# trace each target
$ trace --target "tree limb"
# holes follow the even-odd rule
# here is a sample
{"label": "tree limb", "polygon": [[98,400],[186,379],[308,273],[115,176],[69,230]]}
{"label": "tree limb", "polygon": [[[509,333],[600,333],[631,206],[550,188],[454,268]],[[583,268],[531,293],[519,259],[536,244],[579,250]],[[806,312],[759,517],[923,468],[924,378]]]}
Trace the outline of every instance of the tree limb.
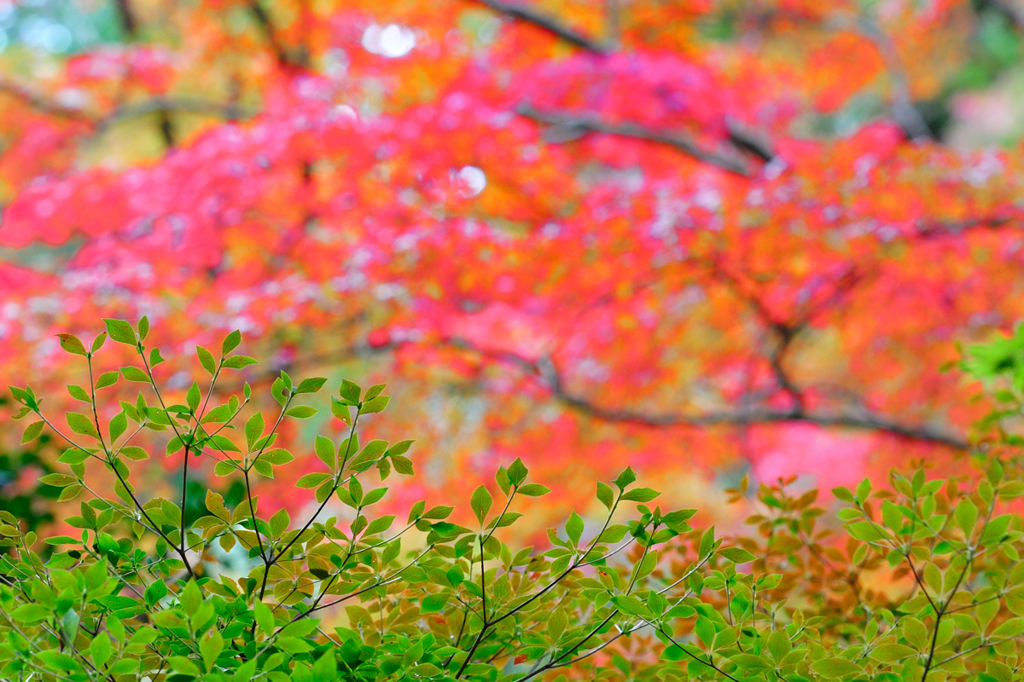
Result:
{"label": "tree limb", "polygon": [[610,42],[595,40],[563,24],[553,17],[523,4],[508,2],[504,0],[477,0],[483,4],[498,12],[534,25],[579,48],[598,54],[607,54],[613,51],[613,46]]}
{"label": "tree limb", "polygon": [[588,133],[601,133],[635,138],[673,147],[698,160],[739,175],[750,176],[750,171],[741,158],[723,154],[703,148],[690,138],[681,133],[656,131],[631,123],[617,124],[605,122],[589,114],[540,110],[527,103],[522,103],[515,109],[520,115],[554,127],[557,133],[564,139]]}
{"label": "tree limb", "polygon": [[651,427],[689,426],[706,427],[725,425],[744,426],[759,424],[806,423],[823,426],[882,432],[910,440],[941,445],[959,450],[970,450],[970,443],[961,436],[926,425],[909,425],[865,409],[854,409],[844,412],[807,411],[802,408],[780,409],[758,407],[735,410],[714,410],[691,414],[679,413],[655,413],[626,409],[605,407],[587,398],[573,394],[566,389],[557,370],[550,359],[531,360],[511,352],[483,349],[461,339],[450,339],[450,345],[510,363],[542,380],[556,400],[586,415],[605,421]]}
{"label": "tree limb", "polygon": [[81,108],[67,106],[11,81],[0,79],[0,94],[5,94],[15,98],[44,114],[82,122],[100,132],[121,121],[157,113],[189,113],[219,117],[231,121],[253,117],[257,112],[232,103],[222,103],[195,98],[158,96],[121,105],[107,112],[96,112]]}

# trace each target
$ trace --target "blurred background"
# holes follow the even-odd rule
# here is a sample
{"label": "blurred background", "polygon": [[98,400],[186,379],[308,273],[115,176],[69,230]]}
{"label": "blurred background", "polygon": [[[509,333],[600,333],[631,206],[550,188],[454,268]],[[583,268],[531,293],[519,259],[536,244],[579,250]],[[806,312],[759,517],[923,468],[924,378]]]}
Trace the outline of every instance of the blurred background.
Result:
{"label": "blurred background", "polygon": [[[366,426],[366,438],[412,439],[417,476],[393,492],[394,507],[468,492],[517,456],[553,491],[543,524],[569,511],[595,512],[594,478],[610,479],[628,464],[671,501],[725,520],[736,514],[722,491],[749,475],[757,483],[798,474],[798,485],[823,488],[885,477],[890,466],[921,459],[938,468],[958,466],[974,420],[987,410],[955,368],[961,345],[1010,329],[1024,310],[1021,137],[1024,132],[1024,4],[1014,0],[391,0],[0,0],[0,364],[5,384],[31,384],[54,413],[76,404],[62,386],[87,382],[83,366],[62,353],[53,334],[68,330],[90,340],[103,329],[101,317],[150,318],[150,340],[168,360],[156,373],[179,402],[199,369],[195,346],[217,347],[229,330],[243,331],[242,351],[261,360],[224,384],[227,392],[248,381],[265,395],[277,373],[390,384],[391,407]],[[8,396],[0,407],[0,505],[37,524],[60,518],[57,491],[35,483],[61,452],[52,439],[22,446]],[[291,484],[318,464],[311,447],[315,432],[341,433],[327,409],[281,436],[300,461],[287,475],[259,482],[262,503],[303,511],[312,498]],[[180,455],[149,462],[135,484],[151,495],[176,495]],[[110,419],[137,390],[125,383],[106,390],[102,416]],[[203,466],[194,485],[240,495],[240,486]],[[115,369],[132,359],[107,344],[100,369]],[[162,433],[149,442],[162,454]]]}

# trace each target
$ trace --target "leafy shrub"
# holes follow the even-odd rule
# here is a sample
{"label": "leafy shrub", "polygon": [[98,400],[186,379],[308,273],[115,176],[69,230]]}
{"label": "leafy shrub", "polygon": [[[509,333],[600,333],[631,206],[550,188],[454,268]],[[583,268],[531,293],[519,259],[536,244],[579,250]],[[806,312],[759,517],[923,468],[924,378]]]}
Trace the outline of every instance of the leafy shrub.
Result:
{"label": "leafy shrub", "polygon": [[[324,378],[294,381],[283,371],[269,390],[281,409],[270,421],[252,410],[250,386],[224,400],[215,390],[222,374],[256,362],[233,352],[241,340],[237,331],[225,339],[219,357],[200,347],[197,360],[209,376],[206,392],[194,381],[180,404],[170,404],[152,375],[161,353],[144,347],[149,325],[144,317],[136,328],[116,319],[88,348],[75,336],[61,335],[61,346],[87,362],[91,385],[68,389],[87,409],[55,422],[31,388],[11,388],[22,417],[35,416],[24,433],[29,442],[47,429],[70,445],[60,458],[68,473],[48,473],[43,483],[62,488],[61,500],[88,497],[67,523],[82,535],[44,537],[49,555],[11,513],[1,512],[0,675],[5,680],[313,681],[406,679],[525,680],[560,677],[605,680],[975,680],[1003,682],[1019,679],[1019,637],[1024,631],[1024,536],[1020,517],[1006,510],[1024,495],[1019,460],[994,453],[971,461],[984,471],[931,480],[923,468],[891,475],[891,491],[864,481],[855,490],[835,489],[843,525],[820,523],[824,510],[814,505],[817,492],[792,493],[793,479],[758,487],[745,533],[726,546],[713,529],[691,529],[692,511],[651,508],[658,492],[637,486],[631,469],[595,489],[607,515],[591,528],[573,511],[544,551],[510,547],[502,538],[546,487],[531,481],[521,460],[498,469],[492,488],[481,486],[471,496],[473,528],[450,522],[452,507],[416,503],[395,530],[396,516],[372,512],[388,491],[375,481],[413,473],[409,441],[360,443],[358,424],[388,407],[383,385],[364,389],[345,380],[329,408],[348,430],[340,444],[318,435],[313,448],[323,467],[298,479],[318,504],[317,513],[298,524],[283,509],[267,517],[260,513],[254,482],[294,459],[273,443],[282,420],[311,418],[315,409],[294,403],[297,396],[321,391]],[[182,460],[182,500],[147,498],[131,483],[132,463],[149,458],[160,437],[166,454]],[[236,506],[207,491],[204,514],[188,522],[189,461],[197,455],[217,459],[216,474],[241,479],[245,490]],[[145,383],[149,392],[102,421],[96,391],[122,381]],[[136,349],[138,364],[100,373],[95,359],[108,338]],[[234,574],[222,557],[240,546],[252,569]],[[89,472],[103,466],[115,482],[110,492],[91,487]],[[736,501],[750,497],[745,482],[732,493]],[[344,515],[320,518],[338,508]]]}

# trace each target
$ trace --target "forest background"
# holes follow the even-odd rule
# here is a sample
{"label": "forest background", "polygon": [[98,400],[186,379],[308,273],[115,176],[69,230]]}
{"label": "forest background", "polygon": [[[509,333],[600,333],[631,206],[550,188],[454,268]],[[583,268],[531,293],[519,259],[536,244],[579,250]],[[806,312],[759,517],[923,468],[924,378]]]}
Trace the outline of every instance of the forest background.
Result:
{"label": "forest background", "polygon": [[[366,1],[362,0],[0,0],[0,364],[5,384],[30,384],[46,395],[82,373],[59,349],[58,331],[94,337],[101,317],[150,318],[155,343],[185,358],[240,328],[244,351],[272,361],[244,368],[237,380],[268,385],[278,373],[389,383],[396,407],[367,437],[415,440],[416,484],[397,489],[396,506],[454,488],[463,498],[499,464],[520,457],[553,491],[550,513],[595,513],[591,482],[632,466],[670,501],[728,519],[725,490],[747,474],[764,483],[793,474],[822,489],[885,477],[890,465],[918,460],[954,468],[986,406],[957,371],[958,347],[1011,329],[1024,312],[1024,242],[1021,238],[1024,122],[1023,5],[1014,0],[741,1],[719,0]],[[58,490],[35,483],[60,453],[49,440],[22,446],[10,402],[0,406],[0,505],[33,522],[55,518]],[[285,424],[281,444],[313,463],[312,434],[345,427],[325,411],[300,426]],[[262,503],[301,512],[308,496],[282,478],[260,482]],[[151,495],[175,496],[181,460],[171,456],[139,478]],[[155,370],[180,403],[192,377],[177,360]],[[240,488],[199,462],[195,486],[240,495]]]}

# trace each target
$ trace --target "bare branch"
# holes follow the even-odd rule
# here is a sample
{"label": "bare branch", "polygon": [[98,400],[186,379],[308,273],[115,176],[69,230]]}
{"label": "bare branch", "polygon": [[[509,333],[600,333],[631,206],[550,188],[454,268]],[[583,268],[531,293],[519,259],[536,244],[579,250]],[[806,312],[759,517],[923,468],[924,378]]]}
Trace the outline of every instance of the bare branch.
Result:
{"label": "bare branch", "polygon": [[998,215],[990,216],[953,222],[926,222],[922,221],[918,223],[914,237],[922,239],[933,239],[960,235],[965,231],[977,229],[998,229],[1006,227],[1014,222],[1020,222],[1022,216]]}
{"label": "bare branch", "polygon": [[119,122],[156,113],[188,113],[218,117],[233,121],[253,117],[257,112],[229,103],[222,103],[186,97],[154,97],[149,99],[120,106],[105,114],[93,119],[99,133]]}
{"label": "bare branch", "polygon": [[1024,31],[1024,10],[1011,0],[982,0],[972,4],[978,9],[988,8],[1006,18],[1019,31]]}
{"label": "bare branch", "polygon": [[540,378],[558,401],[587,415],[604,421],[654,427],[684,426],[705,427],[728,425],[742,426],[758,424],[807,423],[821,426],[882,432],[910,440],[936,444],[959,450],[969,450],[970,444],[961,436],[926,425],[909,425],[866,409],[854,408],[841,412],[807,411],[801,408],[779,409],[761,407],[733,410],[714,410],[695,413],[657,413],[603,406],[587,398],[573,394],[566,389],[557,370],[550,359],[544,358],[534,361],[510,352],[482,349],[461,339],[451,339],[452,345],[510,363]]}
{"label": "bare branch", "polygon": [[259,25],[278,61],[281,67],[306,66],[302,61],[301,55],[295,57],[280,40],[277,29],[271,18],[259,0],[249,0],[248,6],[253,16]]}
{"label": "bare branch", "polygon": [[518,3],[507,2],[503,0],[478,0],[483,4],[498,12],[534,25],[577,47],[599,54],[607,54],[613,51],[613,45],[606,41],[595,40],[563,24],[555,18],[540,11]]}
{"label": "bare branch", "polygon": [[259,112],[231,103],[224,103],[188,97],[178,97],[156,96],[147,99],[120,105],[107,112],[97,112],[82,108],[68,106],[12,81],[0,79],[0,94],[5,94],[13,97],[44,114],[85,123],[99,133],[122,121],[154,114],[190,113],[222,118],[229,120],[239,120],[253,117]]}
{"label": "bare branch", "polygon": [[33,108],[50,115],[68,119],[90,122],[91,118],[89,114],[82,109],[64,105],[38,94],[26,87],[5,79],[0,79],[0,94],[5,94],[13,97]]}
{"label": "bare branch", "polygon": [[741,158],[723,154],[703,148],[683,133],[656,131],[634,124],[618,124],[608,123],[586,113],[576,113],[545,111],[540,110],[527,103],[522,103],[516,109],[519,114],[545,124],[553,126],[563,139],[588,133],[600,133],[617,135],[645,140],[673,147],[698,160],[740,175],[749,176],[750,172]]}

